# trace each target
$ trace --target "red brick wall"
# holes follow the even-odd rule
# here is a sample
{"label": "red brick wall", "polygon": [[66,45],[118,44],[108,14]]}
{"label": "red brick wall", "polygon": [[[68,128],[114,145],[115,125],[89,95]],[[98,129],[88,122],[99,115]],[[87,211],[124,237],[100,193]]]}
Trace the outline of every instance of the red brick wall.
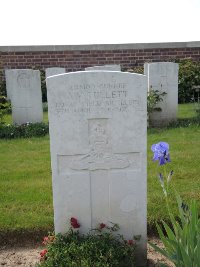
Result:
{"label": "red brick wall", "polygon": [[50,51],[43,51],[7,52],[1,52],[0,57],[1,65],[0,63],[0,68],[6,69],[23,68],[27,68],[44,69],[48,67],[65,67],[67,72],[82,70],[86,67],[95,65],[114,64],[120,64],[123,69],[134,67],[141,66],[146,62],[173,61],[171,60],[186,58],[190,57],[196,61],[200,61],[200,47],[186,47],[180,48],[161,48],[133,49],[101,50],[99,49],[95,50],[91,49],[81,50]]}

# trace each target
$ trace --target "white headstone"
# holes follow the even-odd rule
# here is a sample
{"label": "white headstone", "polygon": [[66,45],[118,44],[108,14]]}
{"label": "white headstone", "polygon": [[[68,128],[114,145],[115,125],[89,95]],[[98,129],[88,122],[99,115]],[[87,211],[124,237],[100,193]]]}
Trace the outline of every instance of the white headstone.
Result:
{"label": "white headstone", "polygon": [[36,123],[37,122],[41,122],[43,119],[42,98],[40,73],[38,70],[22,69],[15,69],[11,70],[6,70],[6,81],[9,87],[8,91],[10,95],[11,100],[12,112],[13,123],[18,124],[22,124],[28,122]]}
{"label": "white headstone", "polygon": [[121,71],[121,66],[119,65],[104,65],[102,66],[97,66],[89,67],[85,68],[85,71],[91,71],[95,70],[97,71],[101,70],[112,71]]}
{"label": "white headstone", "polygon": [[54,219],[56,233],[68,231],[66,227],[71,217],[77,217],[81,225],[81,231],[86,233],[89,229],[94,228],[101,222],[106,223],[111,222],[119,224],[121,233],[128,239],[132,239],[133,235],[141,235],[138,250],[141,267],[146,259],[146,183],[146,153],[147,119],[146,101],[147,83],[146,76],[137,74],[103,71],[70,73],[47,78],[47,94],[48,98],[52,173],[53,177]]}
{"label": "white headstone", "polygon": [[45,74],[46,78],[50,76],[51,76],[64,73],[66,72],[65,68],[57,67],[53,67],[45,69]]}
{"label": "white headstone", "polygon": [[9,75],[10,70],[5,70],[6,85],[7,100],[11,100],[11,91],[14,86],[13,84],[14,80],[11,78],[10,77],[10,73]]}
{"label": "white headstone", "polygon": [[152,126],[165,126],[169,124],[169,122],[177,120],[178,98],[178,71],[179,67],[177,63],[167,62],[160,62],[156,63],[146,63],[144,66],[144,74],[148,76],[148,90],[157,90],[160,92],[166,92],[167,94],[163,97],[163,101],[159,102],[157,106],[162,111],[156,111],[150,114],[150,122]]}

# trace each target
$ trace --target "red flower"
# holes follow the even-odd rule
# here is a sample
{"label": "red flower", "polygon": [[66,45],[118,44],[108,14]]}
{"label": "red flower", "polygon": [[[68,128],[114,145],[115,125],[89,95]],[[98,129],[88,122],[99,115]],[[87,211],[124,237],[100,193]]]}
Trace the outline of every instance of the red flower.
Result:
{"label": "red flower", "polygon": [[99,228],[102,229],[106,227],[106,224],[102,223],[100,223]]}
{"label": "red flower", "polygon": [[46,245],[48,242],[49,238],[48,237],[44,237],[43,240],[42,245]]}
{"label": "red flower", "polygon": [[41,251],[40,254],[40,255],[42,258],[45,257],[48,251],[49,250],[45,249]]}
{"label": "red flower", "polygon": [[127,243],[129,245],[134,245],[135,243],[135,241],[133,240],[128,240]]}
{"label": "red flower", "polygon": [[79,228],[80,228],[80,224],[78,222],[76,218],[72,217],[71,216],[70,222],[72,227],[76,229]]}

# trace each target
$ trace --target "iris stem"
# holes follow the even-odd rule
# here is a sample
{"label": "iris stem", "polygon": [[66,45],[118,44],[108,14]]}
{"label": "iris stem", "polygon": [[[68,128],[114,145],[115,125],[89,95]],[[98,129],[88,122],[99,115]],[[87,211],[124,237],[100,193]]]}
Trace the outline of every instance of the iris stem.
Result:
{"label": "iris stem", "polygon": [[166,192],[167,194],[165,196],[166,204],[168,212],[171,218],[170,205],[169,207],[168,193],[168,187],[169,189],[167,179],[167,173],[165,165],[164,168],[164,173],[165,179],[163,180],[167,181],[164,183],[167,183],[167,187]]}

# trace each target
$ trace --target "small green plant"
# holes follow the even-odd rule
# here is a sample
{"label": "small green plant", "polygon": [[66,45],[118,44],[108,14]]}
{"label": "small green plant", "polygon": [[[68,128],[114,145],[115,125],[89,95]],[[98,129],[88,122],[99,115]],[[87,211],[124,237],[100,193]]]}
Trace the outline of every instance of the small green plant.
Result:
{"label": "small green plant", "polygon": [[8,114],[11,108],[9,101],[8,103],[5,96],[1,95],[0,96],[0,125],[3,125],[5,123],[4,118],[5,115]]}
{"label": "small green plant", "polygon": [[55,236],[51,235],[45,237],[42,244],[47,247],[40,252],[40,264],[37,266],[46,267],[66,266],[71,267],[131,267],[135,266],[135,256],[136,240],[125,240],[123,236],[114,234],[120,227],[116,224],[110,223],[109,226],[103,223],[100,223],[97,228],[92,230],[87,234],[81,234],[78,229],[80,225],[76,218],[71,217],[71,227],[67,233],[63,235],[59,234]]}
{"label": "small green plant", "polygon": [[[165,175],[159,174],[159,180],[165,197],[167,210],[171,221],[172,228],[167,224],[163,221],[163,230],[157,223],[157,228],[160,238],[166,248],[162,249],[151,243],[150,244],[153,248],[165,256],[174,263],[176,267],[198,267],[200,263],[200,219],[198,215],[197,203],[193,200],[189,206],[183,202],[181,198],[178,193],[174,189],[176,197],[179,213],[178,219],[177,217],[176,219],[171,211],[168,198],[169,194],[169,185],[172,179],[173,171],[172,171],[167,175],[165,165],[164,170]],[[168,162],[170,162],[169,148],[168,144],[164,142],[160,142],[160,143],[152,145],[152,150],[154,154],[153,160],[159,160],[159,165],[164,165]]]}
{"label": "small green plant", "polygon": [[150,90],[149,91],[147,97],[147,110],[148,114],[150,114],[155,111],[161,111],[161,108],[157,107],[156,107],[158,103],[163,101],[163,97],[168,93],[164,92],[159,92],[158,90],[154,90],[152,89]]}
{"label": "small green plant", "polygon": [[163,101],[163,97],[168,93],[164,92],[159,92],[158,90],[154,90],[152,89],[148,91],[147,98],[147,109],[148,123],[149,126],[150,122],[150,116],[152,112],[157,111],[161,111],[161,108],[157,106],[158,103]]}
{"label": "small green plant", "polygon": [[43,123],[31,123],[27,122],[27,123],[20,125],[15,125],[11,124],[5,125],[0,125],[0,138],[5,139],[24,138],[37,137],[46,136],[44,135],[48,134],[49,130],[48,124],[41,122]]}

